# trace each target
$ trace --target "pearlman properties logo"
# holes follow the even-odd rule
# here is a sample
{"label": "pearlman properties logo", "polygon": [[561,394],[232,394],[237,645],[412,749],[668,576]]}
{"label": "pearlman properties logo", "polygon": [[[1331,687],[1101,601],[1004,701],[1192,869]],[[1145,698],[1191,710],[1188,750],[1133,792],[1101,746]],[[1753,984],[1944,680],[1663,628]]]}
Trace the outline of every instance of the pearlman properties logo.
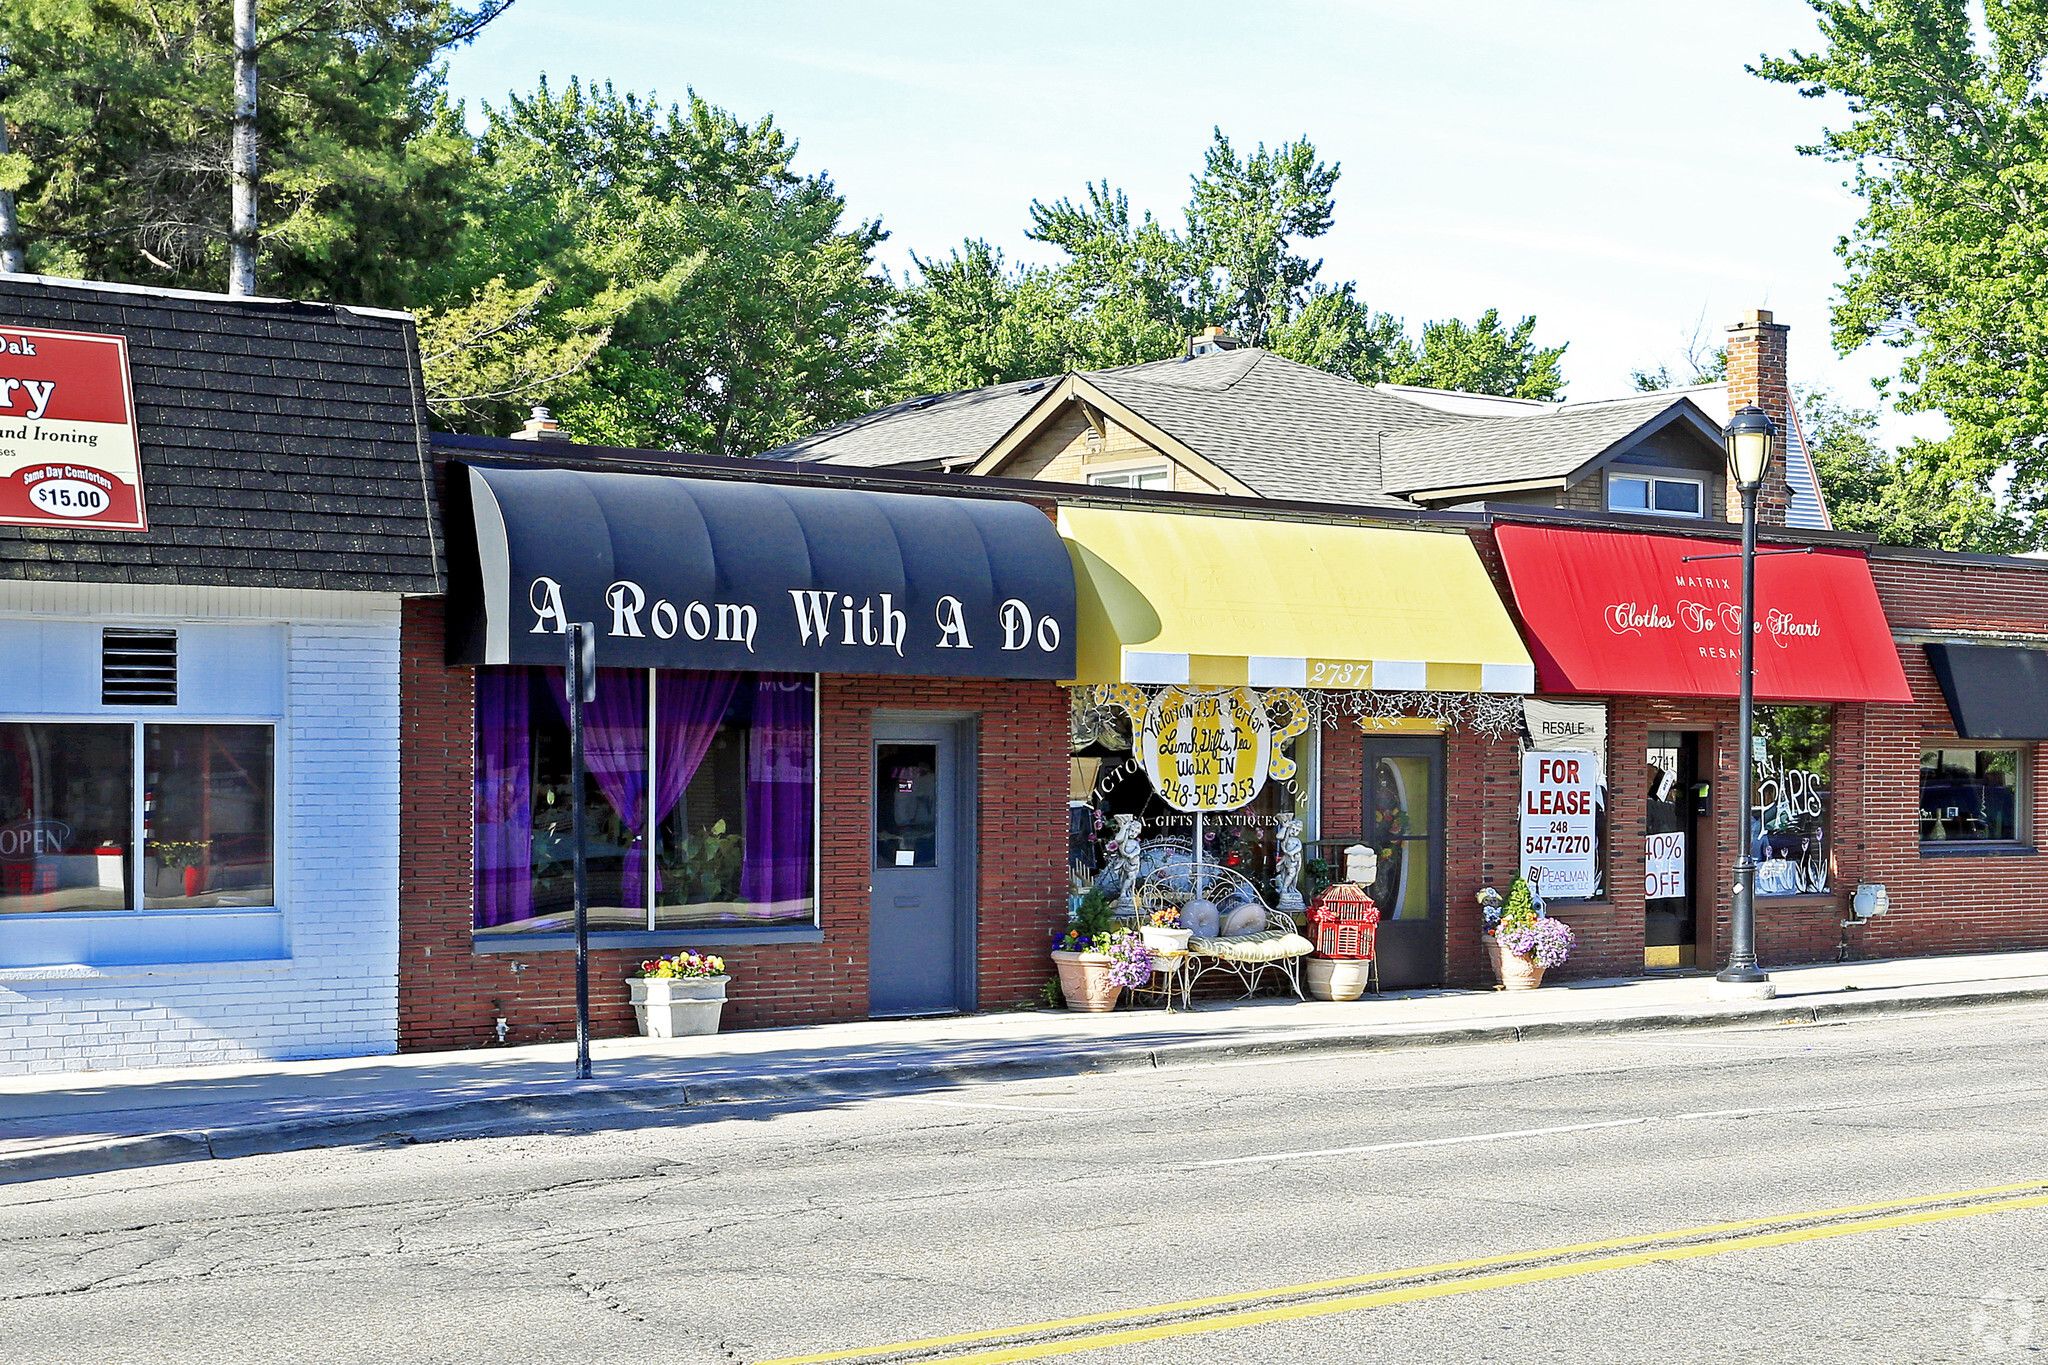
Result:
{"label": "pearlman properties logo", "polygon": [[130,377],[124,337],[16,328],[0,325],[0,524],[140,531],[147,529]]}

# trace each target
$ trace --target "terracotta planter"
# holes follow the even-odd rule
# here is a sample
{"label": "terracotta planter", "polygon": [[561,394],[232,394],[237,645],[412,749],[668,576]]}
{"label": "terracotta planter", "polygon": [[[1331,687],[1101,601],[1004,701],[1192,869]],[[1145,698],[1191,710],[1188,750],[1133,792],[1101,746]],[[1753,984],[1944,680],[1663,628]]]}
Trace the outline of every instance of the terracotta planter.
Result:
{"label": "terracotta planter", "polygon": [[1509,991],[1532,990],[1541,986],[1545,969],[1531,956],[1517,954],[1501,948],[1496,948],[1499,958],[1499,967],[1505,989]]}
{"label": "terracotta planter", "polygon": [[710,977],[630,978],[631,997],[642,1037],[665,1038],[716,1034],[729,976]]}
{"label": "terracotta planter", "polygon": [[1141,936],[1147,948],[1156,954],[1174,955],[1186,952],[1192,930],[1185,928],[1148,926],[1141,927]]}
{"label": "terracotta planter", "polygon": [[1054,950],[1051,955],[1056,967],[1067,1008],[1071,1011],[1097,1013],[1112,1011],[1121,995],[1122,987],[1109,979],[1112,960],[1107,954]]}
{"label": "terracotta planter", "polygon": [[1335,959],[1312,956],[1305,960],[1304,980],[1310,994],[1315,998],[1328,1001],[1349,1001],[1359,999],[1367,988],[1372,964],[1370,960]]}
{"label": "terracotta planter", "polygon": [[1491,933],[1484,933],[1482,937],[1482,944],[1489,962],[1496,987],[1504,984],[1502,961],[1502,952],[1496,939]]}

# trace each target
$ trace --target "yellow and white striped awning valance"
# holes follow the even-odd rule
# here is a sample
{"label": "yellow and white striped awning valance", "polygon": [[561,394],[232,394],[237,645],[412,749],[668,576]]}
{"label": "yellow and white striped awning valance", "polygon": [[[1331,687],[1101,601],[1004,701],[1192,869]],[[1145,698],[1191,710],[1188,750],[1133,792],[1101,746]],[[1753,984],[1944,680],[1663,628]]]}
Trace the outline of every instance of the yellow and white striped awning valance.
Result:
{"label": "yellow and white striped awning valance", "polygon": [[1075,565],[1077,585],[1077,682],[1528,693],[1536,686],[1532,661],[1471,542],[1462,534],[1231,517],[1064,507],[1058,521]]}

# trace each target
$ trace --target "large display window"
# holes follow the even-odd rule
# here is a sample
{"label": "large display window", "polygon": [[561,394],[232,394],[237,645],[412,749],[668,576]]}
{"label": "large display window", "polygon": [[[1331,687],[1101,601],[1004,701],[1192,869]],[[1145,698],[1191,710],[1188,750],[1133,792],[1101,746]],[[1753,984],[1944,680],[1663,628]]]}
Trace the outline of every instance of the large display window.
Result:
{"label": "large display window", "polygon": [[2023,837],[2029,749],[2022,746],[1931,748],[1921,752],[1919,823],[1921,844],[1933,847],[2018,843]]}
{"label": "large display window", "polygon": [[17,722],[0,722],[0,914],[149,910],[167,912],[275,905],[274,726],[259,724]]}
{"label": "large display window", "polygon": [[[590,927],[608,931],[805,927],[815,926],[815,679],[807,674],[600,669],[596,701],[585,709],[587,868]],[[570,745],[561,670],[494,666],[478,670],[474,929],[480,937],[573,930]]]}
{"label": "large display window", "polygon": [[1829,706],[1761,706],[1755,712],[1755,764],[1751,821],[1752,855],[1757,863],[1757,895],[1789,895],[1828,891],[1831,884],[1831,760],[1833,712]]}

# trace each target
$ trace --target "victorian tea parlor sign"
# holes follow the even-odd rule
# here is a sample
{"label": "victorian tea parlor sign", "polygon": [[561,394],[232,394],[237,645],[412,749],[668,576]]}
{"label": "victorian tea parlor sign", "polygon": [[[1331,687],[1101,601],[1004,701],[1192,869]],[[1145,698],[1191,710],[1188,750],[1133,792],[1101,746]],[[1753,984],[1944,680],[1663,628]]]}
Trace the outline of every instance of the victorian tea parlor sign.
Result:
{"label": "victorian tea parlor sign", "polygon": [[147,529],[126,346],[123,337],[0,326],[0,524],[139,531]]}
{"label": "victorian tea parlor sign", "polygon": [[1185,812],[1234,810],[1252,801],[1268,777],[1272,737],[1271,722],[1262,701],[1246,687],[1206,693],[1170,686],[1153,698],[1145,712],[1139,743],[1140,759],[1157,795],[1172,808]]}

